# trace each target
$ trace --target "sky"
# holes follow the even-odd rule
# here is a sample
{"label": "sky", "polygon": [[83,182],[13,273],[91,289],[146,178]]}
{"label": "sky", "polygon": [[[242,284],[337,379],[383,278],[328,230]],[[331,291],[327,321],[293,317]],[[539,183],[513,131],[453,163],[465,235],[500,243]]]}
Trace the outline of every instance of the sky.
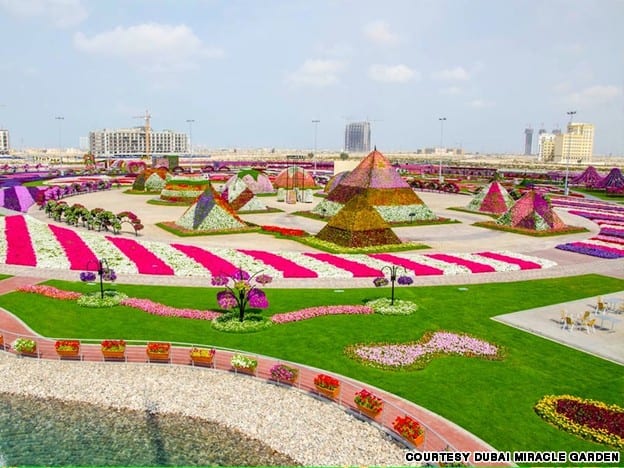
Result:
{"label": "sky", "polygon": [[624,155],[624,0],[504,0],[0,0],[0,128],[9,128],[12,148],[75,147],[92,130],[126,128],[144,124],[140,117],[149,111],[152,129],[192,133],[192,146],[211,148],[290,148],[340,151],[347,122],[370,120],[373,144],[382,151],[408,151],[434,146],[461,147],[471,153],[524,153],[524,128],[566,128],[569,111],[576,111],[575,121],[595,124],[594,155]]}

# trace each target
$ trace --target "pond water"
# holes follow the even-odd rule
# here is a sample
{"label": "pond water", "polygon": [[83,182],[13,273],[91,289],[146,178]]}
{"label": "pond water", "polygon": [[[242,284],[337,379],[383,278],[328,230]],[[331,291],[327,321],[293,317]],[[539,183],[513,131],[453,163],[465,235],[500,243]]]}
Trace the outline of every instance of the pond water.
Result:
{"label": "pond water", "polygon": [[298,465],[293,459],[276,451],[259,441],[219,424],[184,416],[157,413],[157,408],[148,408],[144,411],[120,410],[82,403],[73,403],[52,399],[38,399],[4,393],[0,393],[0,466],[30,465],[49,466],[69,465],[126,466],[261,465]]}

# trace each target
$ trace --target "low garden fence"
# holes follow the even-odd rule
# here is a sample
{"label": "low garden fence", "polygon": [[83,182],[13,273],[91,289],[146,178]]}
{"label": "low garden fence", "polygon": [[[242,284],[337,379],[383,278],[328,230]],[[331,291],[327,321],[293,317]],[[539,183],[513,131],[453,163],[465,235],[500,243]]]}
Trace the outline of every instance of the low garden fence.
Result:
{"label": "low garden fence", "polygon": [[[158,365],[185,365],[208,368],[250,375],[276,385],[293,387],[313,397],[339,406],[354,416],[377,426],[395,440],[404,444],[407,448],[428,451],[458,451],[446,438],[432,427],[440,417],[421,407],[368,384],[312,367],[239,350],[188,343],[85,339],[45,338],[9,331],[0,330],[0,350],[26,358],[98,361],[119,361],[129,363],[154,363]],[[317,386],[320,375],[338,381],[338,391]],[[373,404],[367,406],[379,409],[374,411],[356,404],[354,399],[357,395],[373,397]],[[414,434],[413,424],[419,425],[424,431],[424,437],[408,438],[398,432],[403,429]],[[250,366],[234,366],[241,359]],[[446,426],[454,424],[445,420]]]}

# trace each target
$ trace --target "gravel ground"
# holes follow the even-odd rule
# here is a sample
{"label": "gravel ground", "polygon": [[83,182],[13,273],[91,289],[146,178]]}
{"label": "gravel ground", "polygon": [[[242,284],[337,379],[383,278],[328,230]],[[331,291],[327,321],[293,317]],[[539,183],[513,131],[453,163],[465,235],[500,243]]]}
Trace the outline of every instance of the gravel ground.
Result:
{"label": "gravel ground", "polygon": [[291,457],[303,465],[362,466],[403,465],[404,448],[389,439],[387,435],[370,424],[358,420],[334,405],[314,399],[294,389],[281,387],[249,378],[216,371],[206,372],[200,369],[140,364],[117,364],[32,360],[11,356],[0,352],[0,367],[4,376],[0,381],[0,392],[10,392],[41,398],[55,398],[63,400],[85,402],[126,409],[145,410],[147,404],[155,405],[160,412],[179,414],[218,422],[262,441],[274,449]]}

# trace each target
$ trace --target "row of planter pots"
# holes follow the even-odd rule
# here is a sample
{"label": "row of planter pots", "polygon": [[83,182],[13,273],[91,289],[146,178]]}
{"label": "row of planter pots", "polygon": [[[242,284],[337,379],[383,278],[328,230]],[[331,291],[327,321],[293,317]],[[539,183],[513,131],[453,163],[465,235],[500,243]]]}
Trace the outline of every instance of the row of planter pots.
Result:
{"label": "row of planter pots", "polygon": [[[392,428],[416,447],[424,443],[425,432],[423,427],[415,420],[408,415],[394,419]],[[354,395],[354,402],[360,413],[374,420],[379,417],[383,410],[383,400],[366,389],[362,389]],[[324,374],[317,374],[314,379],[314,386],[318,394],[332,400],[337,400],[340,393],[340,381],[334,377]],[[275,364],[270,370],[271,379],[283,384],[294,385],[297,381],[299,374],[298,369],[282,364]],[[122,340],[103,340],[101,344],[101,352],[104,359],[119,360],[125,360],[126,342]],[[148,361],[170,362],[171,344],[160,342],[149,342],[145,348]],[[258,360],[252,357],[239,354],[234,354],[230,360],[230,364],[235,372],[256,375]],[[188,353],[192,364],[202,366],[213,366],[216,351],[212,348],[204,348],[192,347]],[[80,340],[57,340],[55,344],[55,349],[60,358],[81,358],[80,349]],[[26,355],[38,356],[36,342],[30,339],[18,338],[13,342],[12,347],[16,352]],[[4,348],[4,339],[0,334],[0,348]]]}

